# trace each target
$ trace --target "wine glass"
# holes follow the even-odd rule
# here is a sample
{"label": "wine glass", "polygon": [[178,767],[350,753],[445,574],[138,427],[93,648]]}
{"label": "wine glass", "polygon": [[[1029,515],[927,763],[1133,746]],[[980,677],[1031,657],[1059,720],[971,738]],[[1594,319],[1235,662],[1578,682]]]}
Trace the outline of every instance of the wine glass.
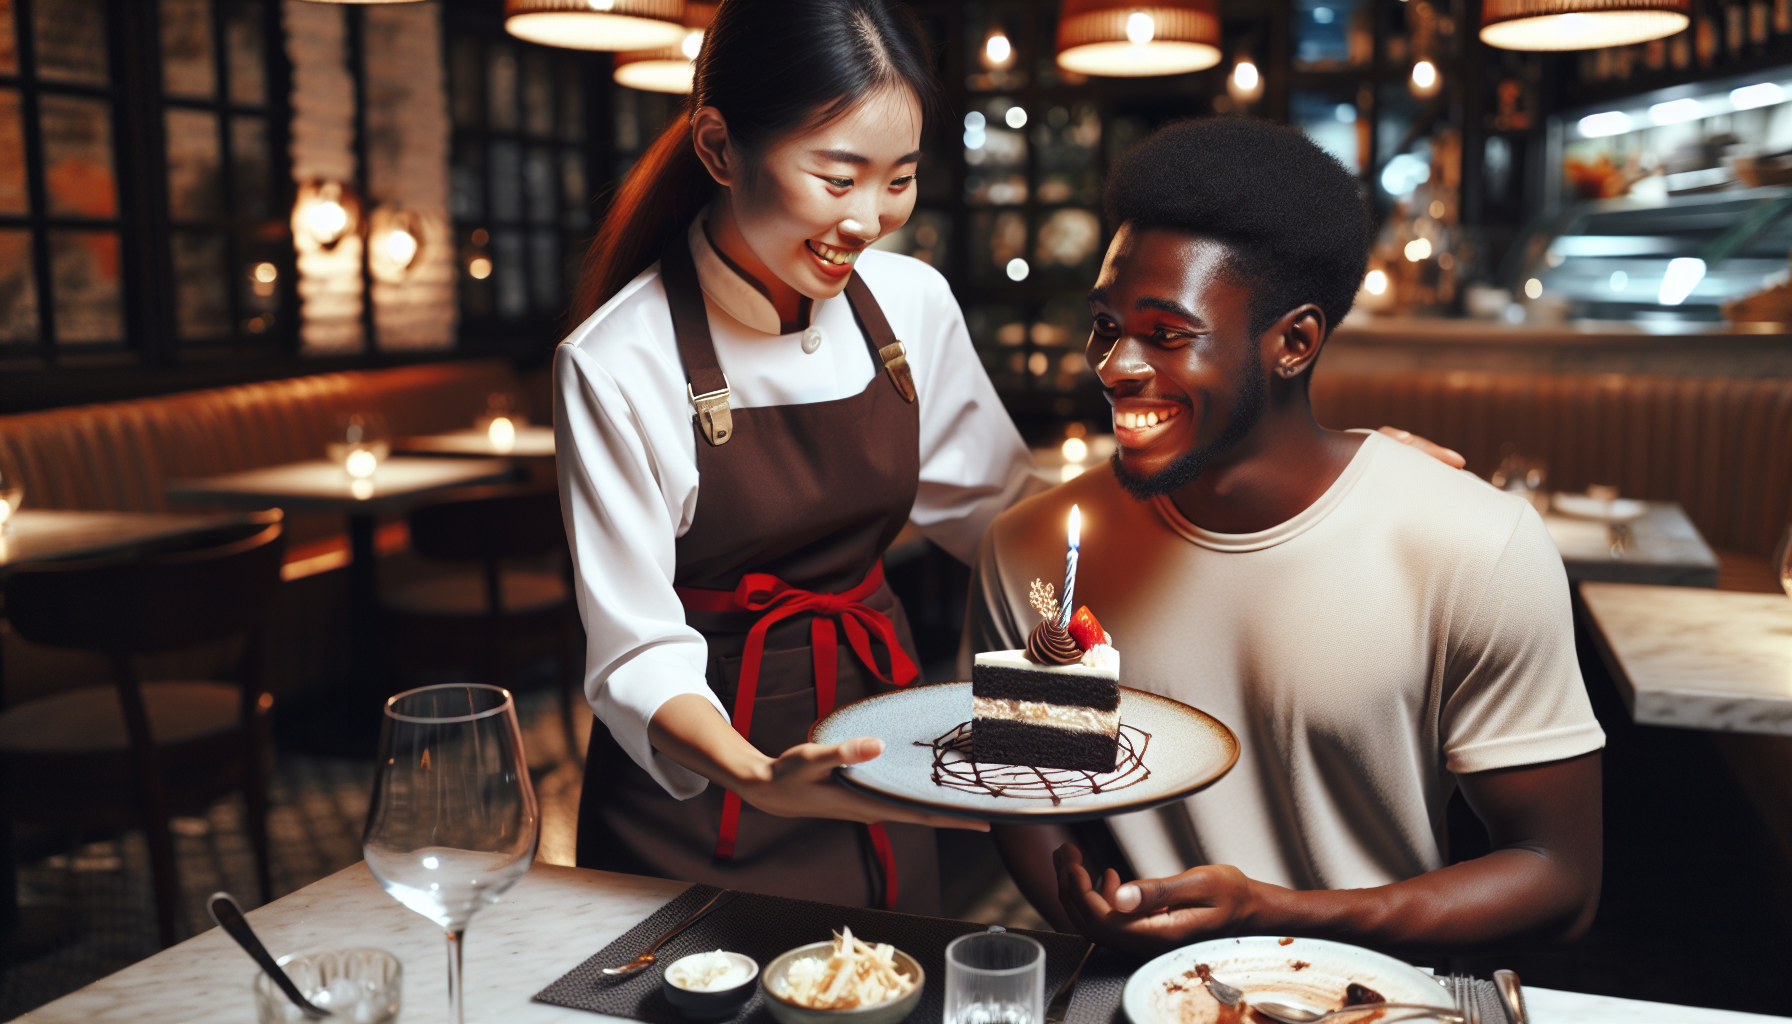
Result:
{"label": "wine glass", "polygon": [[500,687],[480,684],[443,684],[410,690],[387,699],[381,737],[378,769],[363,840],[367,864],[387,894],[441,926],[447,934],[451,1024],[463,1023],[462,938],[471,917],[514,885],[529,868],[539,837],[539,817],[511,694]]}

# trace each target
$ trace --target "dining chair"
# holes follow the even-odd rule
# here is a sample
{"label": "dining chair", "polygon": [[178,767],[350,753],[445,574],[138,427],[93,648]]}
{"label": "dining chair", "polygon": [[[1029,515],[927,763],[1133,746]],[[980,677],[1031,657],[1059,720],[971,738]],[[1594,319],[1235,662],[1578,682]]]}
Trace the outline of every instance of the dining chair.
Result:
{"label": "dining chair", "polygon": [[[111,682],[70,689],[22,702],[0,713],[0,799],[10,820],[73,829],[142,827],[147,840],[160,940],[164,948],[175,943],[179,885],[170,822],[171,815],[203,815],[212,803],[235,789],[242,792],[261,900],[271,899],[267,828],[267,738],[273,698],[260,687],[265,615],[278,590],[284,545],[282,516],[278,510],[259,514],[213,546],[137,558],[42,563],[17,567],[4,583],[6,611],[17,634],[36,644],[96,652],[110,661]],[[137,658],[239,638],[243,641],[231,680],[142,680]]]}
{"label": "dining chair", "polygon": [[570,565],[557,490],[532,485],[501,485],[458,491],[450,498],[415,508],[408,517],[411,549],[424,559],[456,564],[455,572],[381,589],[383,650],[396,668],[458,670],[471,666],[491,684],[510,688],[514,669],[530,658],[552,656],[560,681],[560,701],[570,756],[582,761],[583,747],[577,740],[577,714],[584,707],[582,634],[571,594]]}

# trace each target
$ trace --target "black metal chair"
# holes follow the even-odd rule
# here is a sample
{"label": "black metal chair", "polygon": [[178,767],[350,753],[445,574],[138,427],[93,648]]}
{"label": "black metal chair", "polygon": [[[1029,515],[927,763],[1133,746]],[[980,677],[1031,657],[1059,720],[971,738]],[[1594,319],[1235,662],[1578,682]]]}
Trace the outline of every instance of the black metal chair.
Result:
{"label": "black metal chair", "polygon": [[[229,791],[241,789],[262,901],[271,898],[267,830],[267,728],[273,700],[258,684],[264,618],[280,584],[284,538],[277,510],[242,526],[235,537],[212,547],[126,560],[112,559],[19,566],[5,581],[6,612],[17,634],[36,644],[99,652],[111,661],[111,684],[82,687],[27,701],[0,713],[0,797],[11,820],[76,829],[142,827],[147,837],[161,943],[173,945],[179,890],[169,818],[175,814],[199,814]],[[142,681],[135,658],[235,637],[247,636],[233,680]]]}

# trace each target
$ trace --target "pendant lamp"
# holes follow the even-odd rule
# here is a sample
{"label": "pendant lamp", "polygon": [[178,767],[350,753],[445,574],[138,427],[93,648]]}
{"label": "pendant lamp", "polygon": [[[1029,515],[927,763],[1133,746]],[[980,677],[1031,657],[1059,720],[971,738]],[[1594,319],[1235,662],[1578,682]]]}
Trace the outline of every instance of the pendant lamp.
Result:
{"label": "pendant lamp", "polygon": [[618,85],[639,90],[688,95],[693,89],[694,60],[700,51],[705,30],[713,19],[718,4],[689,1],[685,3],[685,33],[680,43],[658,49],[618,53],[614,59],[613,79]]}
{"label": "pendant lamp", "polygon": [[1480,39],[1488,45],[1504,49],[1528,51],[1567,51],[1631,45],[1677,34],[1690,24],[1691,0],[1484,0]]}
{"label": "pendant lamp", "polygon": [[686,34],[683,18],[685,4],[680,0],[505,0],[506,28],[509,33],[528,42],[565,48],[602,51],[637,51],[677,45]]}
{"label": "pendant lamp", "polygon": [[1143,4],[1104,0],[1063,0],[1056,47],[1058,65],[1065,70],[1086,75],[1132,77],[1180,74],[1206,69],[1219,63],[1222,57],[1217,0],[1152,0]]}

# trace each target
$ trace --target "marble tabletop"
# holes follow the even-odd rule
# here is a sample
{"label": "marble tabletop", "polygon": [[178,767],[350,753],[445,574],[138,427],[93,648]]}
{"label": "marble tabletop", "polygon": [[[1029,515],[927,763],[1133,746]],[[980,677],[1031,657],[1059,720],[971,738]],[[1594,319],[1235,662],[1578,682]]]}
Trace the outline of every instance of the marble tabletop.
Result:
{"label": "marble tabletop", "polygon": [[190,502],[215,502],[250,508],[277,506],[293,511],[368,515],[404,507],[421,495],[438,489],[498,481],[510,473],[511,465],[499,459],[453,459],[393,457],[381,461],[370,479],[351,480],[340,464],[322,459],[304,461],[203,478],[171,481],[165,490],[169,499]]}
{"label": "marble tabletop", "polygon": [[[682,883],[537,863],[515,888],[473,920],[465,939],[465,1019],[478,1024],[588,1024],[619,1019],[529,1001],[534,994],[663,905],[686,886]],[[403,1023],[446,1020],[444,938],[432,924],[383,894],[363,864],[357,864],[247,915],[274,956],[310,948],[375,945],[394,953],[404,964]],[[18,1018],[36,1024],[106,1024],[124,1021],[177,1024],[240,1024],[256,1019],[250,986],[256,969],[221,931],[215,928]],[[1785,1019],[1530,988],[1526,997],[1534,1024],[1726,1024]]]}
{"label": "marble tabletop", "polygon": [[538,425],[524,425],[515,431],[509,447],[501,447],[487,430],[471,428],[438,434],[402,438],[393,444],[395,450],[415,454],[469,456],[503,456],[532,459],[553,458],[555,454],[555,433],[552,426]]}
{"label": "marble tabletop", "polygon": [[1683,587],[1590,583],[1580,586],[1581,599],[1595,626],[1595,639],[1636,722],[1712,730],[1792,735],[1792,600],[1782,595],[1715,591]]}
{"label": "marble tabletop", "polygon": [[175,540],[193,536],[244,521],[241,515],[209,513],[162,513],[23,509],[10,516],[0,534],[0,569],[22,563],[140,553]]}
{"label": "marble tabletop", "polygon": [[1719,560],[1677,502],[1648,501],[1644,516],[1624,525],[1615,534],[1613,526],[1605,521],[1571,517],[1551,511],[1544,516],[1545,524],[1562,555],[1569,578],[1574,582],[1596,581],[1714,588],[1718,583]]}

